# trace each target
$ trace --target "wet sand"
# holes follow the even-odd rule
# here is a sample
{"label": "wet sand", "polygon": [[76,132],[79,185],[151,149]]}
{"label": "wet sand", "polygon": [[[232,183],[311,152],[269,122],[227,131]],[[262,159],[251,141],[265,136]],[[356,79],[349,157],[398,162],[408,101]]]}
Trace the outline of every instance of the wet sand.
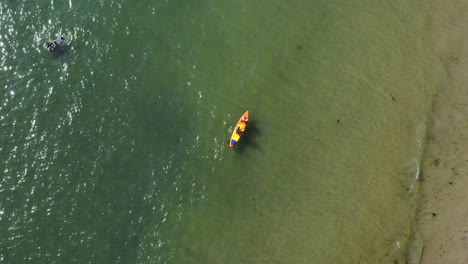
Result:
{"label": "wet sand", "polygon": [[[435,0],[433,8],[434,15],[431,19],[430,25],[433,41],[435,72],[439,72],[441,81],[435,98],[424,159],[421,170],[422,171],[419,204],[416,217],[415,238],[410,256],[409,263],[434,264],[446,264],[468,263],[468,92],[468,2],[453,0]],[[442,67],[437,70],[438,64]]]}

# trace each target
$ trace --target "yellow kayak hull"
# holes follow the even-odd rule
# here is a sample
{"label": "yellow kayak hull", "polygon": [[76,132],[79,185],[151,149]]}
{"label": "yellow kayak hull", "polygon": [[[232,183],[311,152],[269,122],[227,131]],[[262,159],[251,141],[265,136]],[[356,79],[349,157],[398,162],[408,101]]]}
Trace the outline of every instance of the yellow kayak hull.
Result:
{"label": "yellow kayak hull", "polygon": [[250,112],[248,109],[240,118],[233,130],[229,143],[229,146],[233,149],[240,139],[242,135],[245,131],[247,127],[248,122],[250,119]]}

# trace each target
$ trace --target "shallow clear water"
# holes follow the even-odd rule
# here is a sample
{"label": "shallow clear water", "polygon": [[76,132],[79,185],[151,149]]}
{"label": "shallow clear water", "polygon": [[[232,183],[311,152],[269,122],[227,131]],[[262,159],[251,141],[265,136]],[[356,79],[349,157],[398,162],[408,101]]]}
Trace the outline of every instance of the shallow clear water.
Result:
{"label": "shallow clear water", "polygon": [[[236,1],[98,1],[45,2],[40,4],[18,1],[0,2],[0,83],[3,88],[0,112],[1,124],[0,236],[0,260],[9,263],[388,263],[404,259],[406,238],[410,228],[415,182],[432,94],[429,53],[424,43],[430,11],[424,2],[395,1],[385,4],[368,1]],[[251,109],[252,116],[248,130],[237,147],[231,150],[227,143],[232,127],[246,109]],[[67,45],[54,53],[45,52],[43,44],[59,34],[67,38]]]}

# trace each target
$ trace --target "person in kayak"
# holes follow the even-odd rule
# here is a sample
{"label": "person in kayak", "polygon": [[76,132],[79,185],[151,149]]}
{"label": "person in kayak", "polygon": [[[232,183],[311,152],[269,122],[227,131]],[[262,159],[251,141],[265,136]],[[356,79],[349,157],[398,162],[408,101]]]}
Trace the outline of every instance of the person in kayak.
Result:
{"label": "person in kayak", "polygon": [[56,49],[62,44],[65,42],[65,38],[62,36],[61,35],[60,40],[58,43],[57,41],[49,42],[46,43],[46,47],[50,52],[55,50]]}
{"label": "person in kayak", "polygon": [[50,42],[48,42],[47,41],[46,46],[49,51],[53,51],[55,48],[55,44]]}
{"label": "person in kayak", "polygon": [[236,128],[236,133],[239,135],[243,134],[242,133],[242,129],[239,127]]}

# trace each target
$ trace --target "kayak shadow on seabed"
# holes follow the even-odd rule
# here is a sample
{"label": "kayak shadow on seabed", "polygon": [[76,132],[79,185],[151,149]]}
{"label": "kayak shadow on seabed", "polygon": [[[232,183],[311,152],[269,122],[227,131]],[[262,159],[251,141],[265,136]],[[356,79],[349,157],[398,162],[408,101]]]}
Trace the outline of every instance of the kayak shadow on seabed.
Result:
{"label": "kayak shadow on seabed", "polygon": [[234,151],[239,154],[241,154],[250,148],[261,150],[261,147],[255,142],[257,137],[261,136],[261,132],[256,125],[255,121],[249,121],[248,125],[240,140],[236,145],[234,148]]}
{"label": "kayak shadow on seabed", "polygon": [[49,52],[51,53],[53,57],[57,58],[61,57],[66,56],[67,53],[69,53],[70,46],[68,42],[66,42],[61,46],[56,49],[56,50]]}

